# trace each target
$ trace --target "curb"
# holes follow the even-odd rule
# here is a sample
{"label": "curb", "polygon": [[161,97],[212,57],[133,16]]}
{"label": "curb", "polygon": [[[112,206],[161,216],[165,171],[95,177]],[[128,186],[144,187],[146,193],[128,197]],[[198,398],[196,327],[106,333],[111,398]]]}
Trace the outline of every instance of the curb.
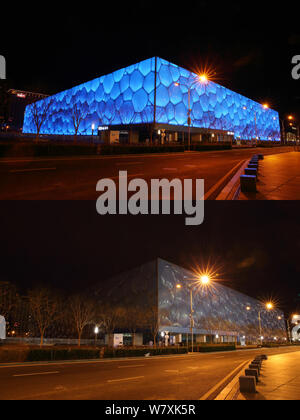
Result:
{"label": "curb", "polygon": [[216,198],[216,200],[236,200],[238,197],[240,190],[240,178],[251,159],[249,159],[245,161],[239,169],[225,186],[223,189]]}
{"label": "curb", "polygon": [[251,358],[250,360],[246,361],[238,372],[231,381],[217,396],[214,400],[236,400],[240,392],[239,385],[239,378],[241,374],[241,373],[246,365],[251,362]]}
{"label": "curb", "polygon": [[230,384],[225,386],[219,394],[216,395],[218,396],[212,399],[214,400],[218,399],[222,400],[227,398],[219,398],[219,396],[224,392],[227,396],[230,391],[231,391],[232,387],[230,388],[228,392],[227,393],[227,389],[234,380],[238,380],[239,377],[241,372],[244,367],[250,361],[244,361],[224,378],[219,382],[212,388],[202,396],[199,400],[208,400],[218,389],[222,387],[227,380],[229,380],[238,370],[238,374],[235,375],[233,380],[231,380]]}

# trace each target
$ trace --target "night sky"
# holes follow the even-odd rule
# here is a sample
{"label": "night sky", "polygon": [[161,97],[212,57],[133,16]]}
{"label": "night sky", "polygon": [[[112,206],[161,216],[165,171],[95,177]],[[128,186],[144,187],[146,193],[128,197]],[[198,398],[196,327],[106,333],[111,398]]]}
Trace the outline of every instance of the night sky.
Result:
{"label": "night sky", "polygon": [[203,225],[189,227],[185,226],[183,216],[101,216],[96,213],[95,202],[61,202],[61,201],[33,202],[2,202],[0,211],[1,221],[1,239],[0,243],[1,267],[1,279],[18,284],[22,290],[38,285],[45,284],[55,288],[61,288],[69,293],[86,289],[119,273],[159,257],[192,270],[198,266],[204,268],[208,263],[216,269],[223,284],[260,299],[272,298],[278,300],[279,306],[288,311],[300,310],[300,303],[295,300],[300,292],[300,227],[299,222],[300,202],[252,202],[205,202],[205,219]]}
{"label": "night sky", "polygon": [[0,53],[6,56],[9,87],[52,93],[60,91],[123,67],[156,55],[194,71],[208,67],[215,72],[214,81],[258,101],[267,102],[275,109],[283,113],[293,113],[300,118],[300,80],[296,81],[291,78],[292,56],[300,54],[299,1],[291,1],[287,3],[255,0],[247,2],[218,2],[197,0],[188,2],[146,1],[83,3],[64,8],[64,2],[39,3],[27,2],[18,5],[17,10],[14,3],[2,4],[0,29],[1,49]]}
{"label": "night sky", "polygon": [[[1,5],[0,28],[1,49],[0,54],[6,56],[9,87],[51,94],[156,55],[193,71],[209,67],[215,74],[214,81],[258,101],[268,102],[272,108],[284,113],[292,113],[300,118],[300,80],[296,81],[291,78],[292,56],[300,54],[300,38],[298,1],[283,3],[264,1],[234,2],[197,1],[184,2],[155,1],[125,2],[72,3],[68,9],[63,8],[65,3],[25,2],[18,4],[11,2]],[[206,203],[206,215],[204,224],[198,227],[186,227],[181,216],[101,217],[96,214],[95,203],[29,202],[3,202],[0,209],[1,225],[1,279],[16,283],[23,289],[38,284],[49,284],[70,291],[82,289],[159,256],[190,269],[196,265],[210,260],[220,266],[220,277],[225,284],[256,297],[273,297],[279,299],[281,306],[287,310],[295,310],[298,304],[294,300],[300,290],[300,229],[299,225],[300,203],[286,202],[256,202]]]}

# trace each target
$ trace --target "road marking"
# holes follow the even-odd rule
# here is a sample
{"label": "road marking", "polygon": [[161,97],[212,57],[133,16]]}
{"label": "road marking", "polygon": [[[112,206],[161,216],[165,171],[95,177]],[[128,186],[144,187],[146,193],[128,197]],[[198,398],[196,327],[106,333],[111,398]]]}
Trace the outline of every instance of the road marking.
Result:
{"label": "road marking", "polygon": [[118,368],[127,368],[142,367],[146,365],[127,365],[125,366],[118,366]]}
{"label": "road marking", "polygon": [[107,380],[108,383],[115,382],[125,381],[129,380],[133,380],[137,379],[144,378],[144,376],[136,376],[138,377],[123,378],[119,379]]}
{"label": "road marking", "polygon": [[224,378],[213,387],[198,400],[207,400],[210,395],[211,395],[227,381],[233,374],[242,369],[243,365],[244,367],[246,363],[247,365],[247,360],[246,362],[244,361],[236,368],[231,372]]}
{"label": "road marking", "polygon": [[47,372],[35,373],[25,374],[13,375],[13,377],[19,377],[30,376],[43,375],[58,374],[59,372],[60,371],[56,371],[52,372]]}
{"label": "road marking", "polygon": [[125,162],[115,163],[116,166],[120,166],[131,165],[139,164],[143,164],[143,162],[139,161],[137,162]]}
{"label": "road marking", "polygon": [[13,173],[19,173],[28,172],[43,171],[52,170],[56,170],[56,167],[52,167],[54,168],[38,168],[22,169],[11,170],[8,172]]}
{"label": "road marking", "polygon": [[[105,359],[76,360],[72,361],[68,361],[52,362],[53,361],[45,362],[27,362],[18,364],[11,362],[7,364],[0,364],[0,369],[13,368],[39,366],[60,365],[64,365],[69,366],[67,365],[82,364],[91,364],[112,363],[116,363],[132,361],[140,361],[142,357],[135,357],[137,358],[129,357],[125,358]],[[186,355],[159,356],[155,356],[145,359],[143,355],[143,360],[151,361],[164,359],[183,359],[190,356],[186,354]]]}
{"label": "road marking", "polygon": [[141,173],[137,173],[139,174],[131,174],[131,175],[129,174],[125,176],[121,176],[121,178],[118,174],[118,176],[109,177],[109,179],[121,179],[127,177],[127,179],[134,177],[142,176],[145,174]]}
{"label": "road marking", "polygon": [[177,373],[180,371],[178,370],[165,370],[165,372],[170,373]]}

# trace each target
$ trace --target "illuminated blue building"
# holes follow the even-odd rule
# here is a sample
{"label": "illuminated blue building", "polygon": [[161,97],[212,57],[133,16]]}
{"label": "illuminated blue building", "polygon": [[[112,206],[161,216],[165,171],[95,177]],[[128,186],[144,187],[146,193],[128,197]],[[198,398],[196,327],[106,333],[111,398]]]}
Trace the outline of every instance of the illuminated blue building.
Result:
{"label": "illuminated blue building", "polygon": [[[73,135],[75,131],[73,121],[74,108],[78,109],[82,117],[78,132],[82,135],[90,135],[99,127],[114,130],[124,130],[129,129],[138,132],[147,125],[156,133],[160,130],[164,133],[169,133],[172,140],[178,140],[182,133],[187,132],[188,122],[188,87],[190,87],[191,123],[192,140],[199,141],[205,139],[224,140],[231,135],[238,139],[280,140],[280,126],[278,113],[270,109],[266,109],[260,104],[213,82],[201,83],[194,83],[197,75],[163,59],[154,57],[90,81],[37,102],[38,108],[42,114],[47,104],[51,104],[41,130],[41,134]],[[32,112],[33,104],[26,107],[23,130],[24,133],[36,133]]]}

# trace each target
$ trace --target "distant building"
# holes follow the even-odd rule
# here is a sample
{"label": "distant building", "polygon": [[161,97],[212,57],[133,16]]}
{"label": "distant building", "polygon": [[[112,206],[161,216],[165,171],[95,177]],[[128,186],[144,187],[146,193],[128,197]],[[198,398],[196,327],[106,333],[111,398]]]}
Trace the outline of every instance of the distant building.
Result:
{"label": "distant building", "polygon": [[49,96],[44,94],[33,92],[24,91],[13,89],[9,89],[7,93],[8,93],[8,112],[6,123],[7,129],[11,131],[19,131],[23,128],[24,116],[26,106],[38,100],[43,99]]}
{"label": "distant building", "polygon": [[292,132],[287,132],[286,135],[286,141],[289,142],[295,142],[297,141],[297,137],[296,133]]}
{"label": "distant building", "polygon": [[[84,135],[99,135],[107,142],[123,141],[134,143],[145,141],[151,137],[162,142],[182,142],[187,138],[188,126],[190,121],[192,142],[217,142],[237,140],[265,140],[280,141],[280,129],[279,116],[277,112],[209,80],[201,81],[197,75],[185,69],[158,57],[154,57],[56,94],[37,103],[41,115],[47,109],[48,116],[41,130],[41,134],[60,135],[73,135],[75,131],[73,122],[75,109],[82,119],[77,134]],[[32,106],[28,105],[26,109],[23,129],[23,133],[35,133],[35,128],[32,112]],[[189,95],[191,112],[188,119]]]}
{"label": "distant building", "polygon": [[[144,335],[143,341],[139,336],[139,342],[152,340],[150,330],[157,332],[157,340],[165,343],[165,338],[167,334],[169,344],[184,343],[191,340],[190,319],[190,288],[193,283],[193,316],[194,324],[193,331],[195,343],[212,342],[256,342],[260,341],[259,312],[261,319],[261,332],[265,341],[285,340],[287,336],[283,313],[277,310],[267,311],[259,301],[218,283],[214,282],[213,287],[201,288],[195,284],[195,273],[158,258],[158,259],[121,274],[95,287],[95,293],[101,301],[106,301],[110,308],[125,308],[124,323],[126,325],[126,309],[135,308],[140,319],[137,319],[135,329]],[[115,333],[125,332],[127,341],[130,330],[124,325],[115,328]],[[113,338],[108,336],[108,342],[113,343]],[[181,285],[180,290],[175,286]]]}

